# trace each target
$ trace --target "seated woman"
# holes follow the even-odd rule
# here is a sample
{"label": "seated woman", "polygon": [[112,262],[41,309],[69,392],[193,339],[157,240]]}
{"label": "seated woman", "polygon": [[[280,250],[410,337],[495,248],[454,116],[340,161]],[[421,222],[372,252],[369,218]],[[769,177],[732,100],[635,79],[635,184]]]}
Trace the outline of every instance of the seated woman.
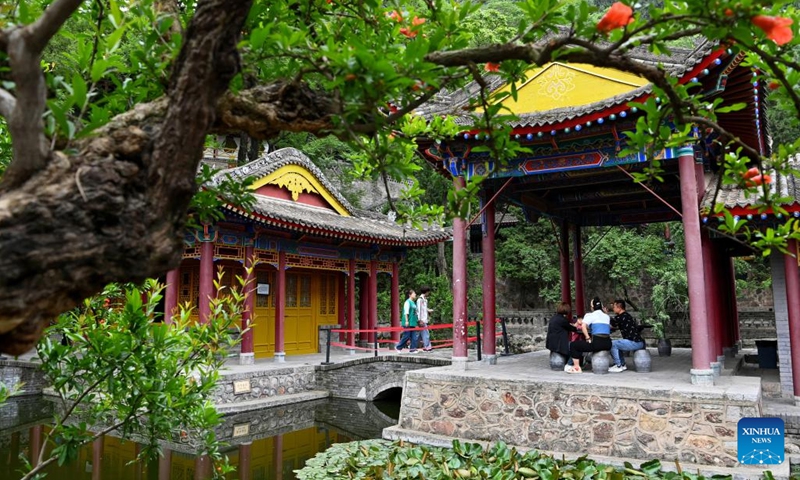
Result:
{"label": "seated woman", "polygon": [[582,373],[580,365],[580,361],[584,353],[606,350],[610,350],[612,343],[610,336],[611,329],[610,322],[610,318],[603,310],[603,306],[598,296],[594,297],[591,303],[592,312],[585,315],[581,327],[585,340],[570,343],[570,355],[574,364],[567,363],[564,370],[568,373]]}
{"label": "seated woman", "polygon": [[569,356],[570,332],[578,332],[578,328],[569,322],[567,317],[570,311],[570,306],[567,302],[562,302],[557,309],[555,315],[549,320],[546,341],[546,348],[552,352],[557,352],[565,357]]}

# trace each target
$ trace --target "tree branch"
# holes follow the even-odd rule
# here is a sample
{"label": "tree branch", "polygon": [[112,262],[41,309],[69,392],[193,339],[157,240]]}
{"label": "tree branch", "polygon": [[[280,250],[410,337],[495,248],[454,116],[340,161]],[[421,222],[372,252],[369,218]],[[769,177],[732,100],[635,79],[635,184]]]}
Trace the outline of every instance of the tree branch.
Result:
{"label": "tree branch", "polygon": [[46,88],[44,78],[40,65],[42,51],[52,37],[75,10],[79,7],[83,0],[57,0],[47,8],[39,19],[31,25],[4,32],[2,43],[8,53],[12,77],[16,86],[16,105],[9,117],[9,129],[13,142],[13,159],[4,176],[0,189],[10,189],[28,180],[34,173],[45,166],[49,155],[49,146],[43,133],[42,118],[46,103]]}
{"label": "tree branch", "polygon": [[26,39],[26,43],[31,53],[37,55],[41,53],[49,41],[84,0],[57,0],[46,8],[40,18],[32,24],[22,29],[25,33]]}

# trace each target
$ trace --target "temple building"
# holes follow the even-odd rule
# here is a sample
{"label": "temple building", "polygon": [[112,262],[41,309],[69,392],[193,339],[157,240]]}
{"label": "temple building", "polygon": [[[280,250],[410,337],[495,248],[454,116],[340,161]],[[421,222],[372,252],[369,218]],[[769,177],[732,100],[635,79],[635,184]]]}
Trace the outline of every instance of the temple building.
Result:
{"label": "temple building", "polygon": [[[242,337],[241,363],[250,363],[256,358],[271,357],[280,362],[286,355],[318,352],[319,328],[326,325],[342,325],[350,330],[376,328],[378,324],[378,274],[391,275],[391,324],[398,327],[400,298],[398,272],[408,249],[447,241],[451,235],[442,228],[420,230],[393,222],[387,216],[354,208],[302,152],[286,147],[245,165],[220,171],[214,181],[226,176],[238,181],[252,176],[255,202],[251,210],[228,204],[224,205],[224,220],[186,234],[186,247],[180,267],[168,273],[165,307],[171,313],[178,304],[194,306],[199,322],[207,321],[210,305],[199,300],[214,295],[214,281],[219,267],[223,270],[222,285],[236,287],[236,276],[245,277],[245,267],[255,262],[251,291],[247,298],[243,327],[252,326]],[[372,332],[357,340],[371,345],[375,337]],[[351,333],[342,339],[355,347],[357,338]],[[360,302],[356,306],[356,290]]]}
{"label": "temple building", "polygon": [[[460,91],[440,94],[417,112],[428,117],[452,114],[465,130],[451,140],[426,142],[420,149],[437,172],[452,178],[456,189],[476,175],[486,178],[481,184],[483,280],[483,320],[495,319],[495,214],[498,204],[519,205],[528,221],[545,216],[560,224],[561,298],[575,307],[573,312],[583,316],[587,305],[583,277],[581,229],[586,226],[632,225],[682,220],[685,232],[693,365],[690,374],[693,383],[713,384],[724,351],[738,345],[738,331],[731,257],[743,254],[713,228],[717,221],[702,224],[700,206],[706,188],[715,189],[714,178],[722,167],[724,154],[714,133],[695,128],[695,142],[657,150],[630,151],[625,132],[633,130],[644,112],[635,104],[660,104],[649,81],[626,72],[589,65],[553,62],[528,70],[527,79],[516,86],[516,95],[500,99],[507,111],[517,117],[512,121],[512,137],[529,151],[505,163],[496,162],[487,150],[474,148],[484,144],[491,132],[469,130],[472,120],[464,111],[481,88],[475,81]],[[765,86],[758,74],[744,64],[745,54],[702,41],[695,49],[673,49],[671,56],[656,56],[644,50],[631,53],[634,61],[663,68],[696,95],[721,100],[720,107],[744,102],[745,108],[718,114],[718,123],[761,155],[770,155],[764,108]],[[458,323],[466,320],[466,254],[465,221],[454,221],[454,310],[455,336],[454,361],[466,362],[466,344],[459,337]],[[660,164],[662,182],[636,183],[633,176],[643,173],[655,160]],[[511,88],[497,75],[487,75],[488,90],[500,93]],[[489,362],[494,362],[495,345],[489,340],[482,345]],[[800,394],[800,371],[795,371],[795,395]],[[569,286],[575,280],[574,299]],[[571,255],[574,272],[569,271]]]}

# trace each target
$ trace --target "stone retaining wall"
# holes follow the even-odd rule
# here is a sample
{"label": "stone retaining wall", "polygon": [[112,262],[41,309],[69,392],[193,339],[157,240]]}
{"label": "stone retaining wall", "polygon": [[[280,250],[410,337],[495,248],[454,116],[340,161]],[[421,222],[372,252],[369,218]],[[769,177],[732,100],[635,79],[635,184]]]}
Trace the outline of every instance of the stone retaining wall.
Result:
{"label": "stone retaining wall", "polygon": [[[508,333],[513,337],[510,341],[513,350],[518,344],[517,353],[543,349],[547,330],[547,324],[553,312],[546,310],[526,310],[524,311],[500,311],[497,316],[505,318]],[[743,348],[755,348],[755,341],[762,339],[776,339],[775,313],[772,308],[752,307],[744,307],[739,309],[740,334]],[[690,326],[688,315],[682,312],[675,312],[670,314],[670,320],[665,323],[667,337],[671,340],[673,347],[691,347]],[[656,346],[656,339],[645,331],[645,339],[649,345]],[[646,319],[636,312],[631,312],[638,321],[646,322]]]}
{"label": "stone retaining wall", "polygon": [[23,383],[21,395],[36,395],[41,394],[43,390],[48,385],[40,368],[40,364],[29,362],[6,359],[0,361],[0,382],[10,388],[21,382]]}
{"label": "stone retaining wall", "polygon": [[[316,389],[314,366],[297,366],[278,369],[248,371],[239,373],[222,374],[213,395],[213,403],[218,404],[238,403],[268,398],[280,395],[294,394]],[[243,380],[250,380],[250,392],[235,393],[234,383]]]}
{"label": "stone retaining wall", "polygon": [[669,389],[659,390],[573,384],[482,379],[478,384],[468,377],[438,373],[414,372],[408,374],[402,402],[399,428],[417,432],[456,437],[471,440],[504,441],[510,444],[549,451],[566,452],[646,459],[654,458],[717,466],[732,466],[736,464],[736,426],[739,418],[761,416],[760,398],[706,392],[681,394]]}

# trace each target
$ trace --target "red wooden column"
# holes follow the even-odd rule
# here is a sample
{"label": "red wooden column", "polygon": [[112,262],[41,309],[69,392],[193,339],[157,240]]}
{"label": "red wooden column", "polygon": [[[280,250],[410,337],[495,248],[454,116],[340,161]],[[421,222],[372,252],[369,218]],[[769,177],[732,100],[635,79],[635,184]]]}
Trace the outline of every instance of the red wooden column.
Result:
{"label": "red wooden column", "polygon": [[358,336],[359,346],[364,347],[368,347],[368,334],[363,332],[363,331],[368,329],[369,322],[368,317],[369,306],[368,297],[369,286],[368,283],[369,279],[368,275],[363,272],[359,274],[358,290],[359,288],[359,329],[360,331]]}
{"label": "red wooden column", "polygon": [[[394,328],[400,328],[400,306],[399,277],[399,261],[392,261],[391,294],[391,326]],[[392,332],[391,337],[394,343],[399,342],[400,333],[399,329]]]}
{"label": "red wooden column", "polygon": [[734,352],[738,351],[740,339],[740,326],[738,314],[738,309],[736,289],[736,280],[734,258],[729,258],[730,266],[730,284],[729,286],[732,298],[731,303],[733,327],[733,339],[732,347],[734,348]]}
{"label": "red wooden column", "polygon": [[566,221],[562,221],[560,231],[560,263],[561,285],[561,298],[562,302],[571,303],[570,275],[569,270],[569,226]]}
{"label": "red wooden column", "polygon": [[283,470],[283,435],[281,434],[273,437],[273,466],[275,475],[274,478],[277,479],[284,479]]}
{"label": "red wooden column", "polygon": [[254,266],[255,262],[254,246],[245,246],[245,271],[246,271],[244,292],[245,294],[244,304],[245,309],[242,316],[242,330],[245,332],[242,334],[241,349],[239,357],[239,364],[254,364],[254,341],[253,332],[251,326],[255,309],[255,302],[257,283]]}
{"label": "red wooden column", "polygon": [[39,463],[40,454],[42,447],[42,425],[36,425],[38,426],[31,427],[29,431],[29,461],[32,467],[36,467]]}
{"label": "red wooden column", "polygon": [[[371,260],[370,264],[369,297],[369,327],[372,331],[378,328],[378,281],[377,260]],[[377,337],[377,333],[373,331],[369,335],[370,346],[373,346]]]}
{"label": "red wooden column", "polygon": [[355,301],[356,277],[355,268],[355,258],[350,258],[348,266],[348,278],[347,309],[347,329],[351,331],[347,333],[347,345],[351,347],[355,347],[355,334],[352,332],[355,328],[356,308]]}
{"label": "red wooden column", "polygon": [[713,246],[709,237],[708,231],[704,229],[701,233],[702,256],[704,276],[704,291],[706,306],[706,310],[708,329],[707,340],[711,355],[710,365],[713,371],[715,376],[719,376],[721,367],[718,361],[716,349],[718,344],[720,332],[718,331],[717,318],[718,308],[715,285],[716,279],[714,272],[714,259]]}
{"label": "red wooden column", "polygon": [[719,361],[724,369],[724,347],[727,342],[727,335],[726,322],[727,314],[726,310],[727,306],[726,280],[727,276],[725,269],[726,265],[723,258],[725,253],[723,249],[718,247],[714,248],[712,243],[713,266],[714,292],[716,305],[715,322],[717,331],[715,351],[717,356],[717,361]]}
{"label": "red wooden column", "polygon": [[276,277],[277,288],[275,300],[275,338],[274,361],[280,363],[285,362],[285,337],[284,337],[286,289],[286,253],[281,249],[278,259],[278,269]]}
{"label": "red wooden column", "polygon": [[[453,275],[452,279],[453,299],[453,346],[452,365],[457,369],[465,369],[468,360],[467,343],[467,280],[467,221],[456,216],[453,221]],[[465,179],[461,177],[453,177],[454,187],[457,191],[465,188]]]}
{"label": "red wooden column", "polygon": [[[494,202],[490,201],[484,207],[482,223],[482,246],[483,280],[482,284],[483,296],[483,330],[484,334],[482,348],[485,362],[489,364],[496,364],[496,342],[494,334],[495,330],[496,308],[496,269],[495,246],[495,217],[496,207]],[[489,201],[494,194],[490,189],[484,192],[484,202]]]}
{"label": "red wooden column", "polygon": [[[346,312],[346,304],[347,300],[346,287],[346,281],[347,275],[343,273],[337,276],[337,323],[340,329],[347,329],[346,323],[347,321]],[[340,331],[338,341],[340,343],[344,343],[346,339],[346,333]]]}
{"label": "red wooden column", "polygon": [[165,303],[164,322],[167,324],[173,324],[173,316],[178,305],[178,292],[180,285],[180,277],[179,273],[180,267],[179,267],[167,272],[165,294]]}
{"label": "red wooden column", "polygon": [[214,294],[213,280],[214,282],[214,243],[209,241],[203,241],[201,244],[201,250],[199,280],[198,305],[199,319],[200,323],[207,323],[210,315],[210,306],[209,302]]}
{"label": "red wooden column", "polygon": [[[797,258],[790,254],[784,255],[784,266],[786,287],[788,318],[790,342],[792,374],[793,390],[795,405],[800,406],[800,279],[798,269]],[[787,245],[788,251],[794,254],[798,252],[797,240],[789,240]]]}
{"label": "red wooden column", "polygon": [[573,306],[573,312],[580,317],[584,316],[586,303],[584,289],[584,269],[582,255],[582,247],[581,228],[577,223],[574,227],[574,244],[573,248],[574,262],[575,294],[575,303]]}
{"label": "red wooden column", "polygon": [[159,458],[158,469],[158,480],[170,480],[171,474],[171,458],[172,452],[169,448],[165,448],[162,450],[162,454]]}
{"label": "red wooden column", "polygon": [[92,442],[92,469],[91,480],[102,480],[102,463],[104,452],[104,436],[102,436]]}
{"label": "red wooden column", "polygon": [[195,459],[195,463],[194,480],[206,480],[212,478],[212,463],[208,455],[198,455]]}
{"label": "red wooden column", "polygon": [[252,477],[252,470],[251,459],[252,461],[251,443],[247,443],[239,445],[239,459],[237,469],[238,480],[250,480]]}
{"label": "red wooden column", "polygon": [[705,297],[705,281],[704,276],[697,189],[697,178],[695,172],[695,162],[693,150],[691,146],[679,149],[678,156],[682,205],[682,219],[684,230],[691,329],[692,360],[691,379],[693,384],[713,384],[714,379],[711,367],[712,358],[711,345],[708,340],[709,333]]}

